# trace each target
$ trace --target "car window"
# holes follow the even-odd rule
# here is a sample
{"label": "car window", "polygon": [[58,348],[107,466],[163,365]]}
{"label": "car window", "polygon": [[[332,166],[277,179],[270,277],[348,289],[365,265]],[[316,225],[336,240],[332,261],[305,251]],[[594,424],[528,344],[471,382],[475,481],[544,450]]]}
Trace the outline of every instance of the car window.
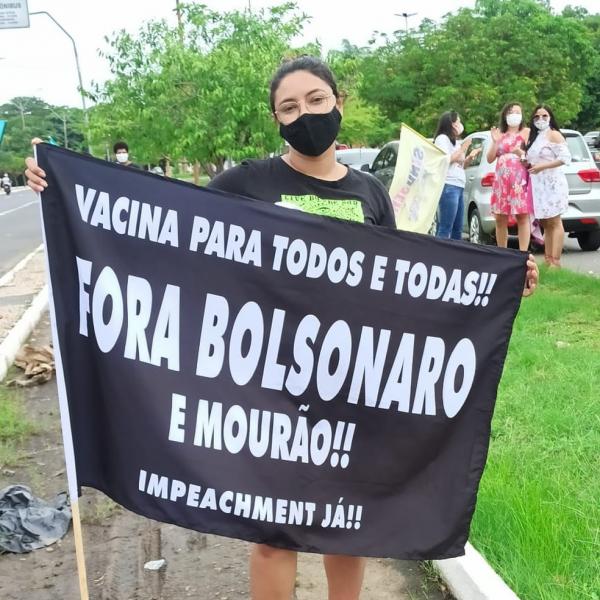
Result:
{"label": "car window", "polygon": [[395,167],[397,160],[397,148],[393,147],[390,147],[388,156],[386,158],[386,166],[389,167]]}
{"label": "car window", "polygon": [[470,162],[469,167],[475,167],[480,165],[483,156],[483,146],[485,139],[477,137],[473,137],[471,145],[469,148],[469,152],[481,147],[482,151]]}
{"label": "car window", "polygon": [[389,153],[389,149],[388,148],[384,148],[379,154],[376,158],[373,164],[372,169],[374,171],[384,168],[384,162],[386,158]]}
{"label": "car window", "polygon": [[590,160],[589,150],[584,140],[581,136],[574,134],[567,134],[565,136],[570,153],[572,157],[572,162],[585,162]]}

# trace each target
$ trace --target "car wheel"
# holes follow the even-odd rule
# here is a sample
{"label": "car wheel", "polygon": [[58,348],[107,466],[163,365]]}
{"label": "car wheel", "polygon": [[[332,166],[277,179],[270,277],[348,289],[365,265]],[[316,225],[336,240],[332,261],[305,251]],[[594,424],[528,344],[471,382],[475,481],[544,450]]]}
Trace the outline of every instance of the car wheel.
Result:
{"label": "car wheel", "polygon": [[578,243],[582,251],[597,251],[600,247],[600,230],[592,230],[594,231],[581,232],[576,235]]}
{"label": "car wheel", "polygon": [[484,232],[480,215],[478,210],[474,207],[469,216],[469,242],[477,244],[488,244],[491,238]]}

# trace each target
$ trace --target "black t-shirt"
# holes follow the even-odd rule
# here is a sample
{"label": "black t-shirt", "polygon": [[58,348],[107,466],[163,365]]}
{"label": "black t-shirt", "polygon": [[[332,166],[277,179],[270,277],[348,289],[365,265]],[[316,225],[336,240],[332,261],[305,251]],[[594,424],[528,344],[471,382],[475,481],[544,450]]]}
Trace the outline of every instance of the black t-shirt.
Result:
{"label": "black t-shirt", "polygon": [[318,179],[301,173],[293,169],[280,157],[261,160],[246,160],[239,165],[223,172],[209,182],[208,187],[252,198],[303,210],[306,212],[395,228],[395,221],[389,194],[380,182],[371,175],[349,168],[347,174],[339,180],[329,181]]}

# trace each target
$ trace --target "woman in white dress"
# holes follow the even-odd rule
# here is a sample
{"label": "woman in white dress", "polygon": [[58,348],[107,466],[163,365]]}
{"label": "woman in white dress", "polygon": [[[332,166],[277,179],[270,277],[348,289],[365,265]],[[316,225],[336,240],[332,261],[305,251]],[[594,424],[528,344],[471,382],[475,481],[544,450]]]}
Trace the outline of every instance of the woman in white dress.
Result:
{"label": "woman in white dress", "polygon": [[551,267],[560,267],[560,258],[562,253],[564,238],[564,231],[561,216],[568,208],[568,182],[561,166],[571,164],[571,155],[565,139],[561,133],[550,108],[544,105],[539,105],[534,109],[531,120],[529,140],[527,146],[527,159],[529,164],[530,182],[529,190],[532,195],[533,214],[542,224],[545,234],[545,263]]}

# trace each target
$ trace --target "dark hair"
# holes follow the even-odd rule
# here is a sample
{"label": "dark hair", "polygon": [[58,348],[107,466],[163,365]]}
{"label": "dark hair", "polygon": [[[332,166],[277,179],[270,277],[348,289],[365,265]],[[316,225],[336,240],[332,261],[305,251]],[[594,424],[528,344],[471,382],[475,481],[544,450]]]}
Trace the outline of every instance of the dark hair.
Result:
{"label": "dark hair", "polygon": [[[506,118],[509,112],[513,107],[517,106],[523,110],[521,104],[517,102],[506,103],[503,108],[500,115],[499,123],[499,127],[502,133],[504,133],[508,130],[508,126]],[[524,127],[523,120],[522,118],[519,128],[519,130]]]}
{"label": "dark hair", "polygon": [[272,112],[275,112],[275,105],[274,101],[276,92],[282,80],[288,75],[296,71],[308,71],[328,84],[332,89],[334,96],[339,100],[339,94],[334,76],[329,67],[320,59],[312,56],[305,55],[292,59],[290,59],[282,63],[274,75],[270,83],[270,105]]}
{"label": "dark hair", "polygon": [[118,150],[122,150],[123,149],[129,152],[128,144],[123,141],[119,141],[114,144],[113,149],[114,154],[116,154]]}
{"label": "dark hair", "polygon": [[436,132],[434,136],[434,139],[441,135],[446,135],[454,145],[457,139],[457,136],[455,132],[453,127],[453,123],[459,118],[458,112],[454,111],[445,111],[441,116],[438,123]]}
{"label": "dark hair", "polygon": [[549,128],[559,131],[560,129],[558,124],[555,118],[552,110],[547,105],[542,103],[537,105],[532,112],[529,125],[530,129],[530,133],[528,142],[526,148],[529,149],[537,137],[539,130],[535,126],[534,121],[535,115],[539,109],[543,109],[547,111],[550,117],[549,122]]}

